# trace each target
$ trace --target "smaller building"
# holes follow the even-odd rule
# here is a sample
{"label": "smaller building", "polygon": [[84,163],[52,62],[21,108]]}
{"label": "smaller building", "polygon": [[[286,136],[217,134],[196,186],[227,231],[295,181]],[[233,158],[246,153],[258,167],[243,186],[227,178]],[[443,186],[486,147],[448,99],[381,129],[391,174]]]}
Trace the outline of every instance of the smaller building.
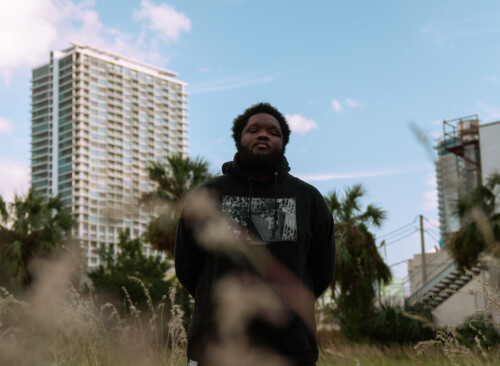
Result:
{"label": "smaller building", "polygon": [[437,325],[454,327],[464,322],[469,318],[480,313],[490,314],[496,317],[500,312],[488,299],[495,290],[491,283],[491,279],[498,279],[498,274],[494,274],[484,266],[477,266],[466,272],[459,271],[447,251],[443,250],[435,253],[426,253],[427,283],[422,281],[422,255],[415,255],[408,263],[411,295],[408,299],[410,303],[419,301],[432,310],[432,314]]}
{"label": "smaller building", "polygon": [[394,278],[388,285],[382,286],[377,292],[377,297],[378,303],[382,304],[399,305],[404,305],[405,296],[404,295],[404,279],[400,278]]}
{"label": "smaller building", "polygon": [[409,259],[408,264],[408,272],[410,288],[410,294],[415,294],[420,290],[446,268],[453,264],[453,260],[446,250],[442,250],[432,253],[425,253],[425,263],[426,269],[427,281],[425,284],[423,280],[422,254],[415,254],[412,259]]}
{"label": "smaller building", "polygon": [[[496,122],[480,125],[477,114],[443,122],[443,137],[436,147],[438,154],[436,165],[436,174],[438,193],[438,205],[441,237],[444,249],[435,253],[426,253],[424,266],[421,255],[416,255],[410,260],[408,265],[410,289],[409,301],[421,301],[431,309],[438,325],[456,326],[478,312],[485,311],[492,313],[498,312],[500,309],[491,309],[491,302],[487,301],[489,279],[498,281],[498,275],[490,275],[495,266],[490,264],[490,269],[480,263],[467,272],[458,270],[449,254],[445,249],[450,236],[460,229],[460,222],[456,214],[456,202],[461,192],[466,193],[471,192],[477,187],[486,183],[491,174],[500,171],[500,122]],[[425,271],[428,278],[422,278]]]}

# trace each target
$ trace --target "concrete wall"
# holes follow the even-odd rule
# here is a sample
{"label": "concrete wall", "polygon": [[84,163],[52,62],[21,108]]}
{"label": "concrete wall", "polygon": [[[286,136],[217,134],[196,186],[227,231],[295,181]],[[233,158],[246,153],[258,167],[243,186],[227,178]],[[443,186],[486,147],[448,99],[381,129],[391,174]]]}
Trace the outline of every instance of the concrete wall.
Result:
{"label": "concrete wall", "polygon": [[488,177],[495,171],[500,173],[500,121],[488,124],[481,125],[479,129],[481,157],[482,173],[482,179],[484,185]]}
{"label": "concrete wall", "polygon": [[[500,173],[500,121],[487,124],[481,125],[479,130],[480,140],[481,159],[482,171],[482,180],[483,184],[487,184],[487,178],[494,172]],[[496,210],[500,213],[500,189],[497,189],[497,195]]]}
{"label": "concrete wall", "polygon": [[[425,253],[426,262],[427,283],[431,280],[444,269],[454,261],[452,259],[446,250],[442,250],[434,253]],[[421,254],[415,254],[413,258],[408,261],[408,273],[410,285],[410,295],[414,293],[424,285],[422,275],[422,258]]]}
{"label": "concrete wall", "polygon": [[453,295],[446,300],[432,311],[436,323],[440,326],[450,326],[454,327],[464,322],[469,317],[475,314],[479,311],[486,309],[487,302],[484,292],[483,286],[485,273],[483,271],[478,277],[472,280]]}

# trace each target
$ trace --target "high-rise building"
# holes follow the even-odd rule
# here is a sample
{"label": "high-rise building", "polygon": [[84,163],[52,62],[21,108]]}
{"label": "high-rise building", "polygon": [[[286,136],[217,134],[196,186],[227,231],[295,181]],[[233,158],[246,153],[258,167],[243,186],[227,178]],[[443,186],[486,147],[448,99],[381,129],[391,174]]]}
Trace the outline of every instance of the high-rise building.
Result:
{"label": "high-rise building", "polygon": [[445,246],[452,233],[458,231],[460,223],[455,213],[456,209],[456,202],[460,192],[470,192],[481,184],[481,158],[482,152],[480,147],[479,130],[479,120],[477,115],[473,115],[443,122],[444,130],[444,137],[437,145],[438,158],[436,162],[436,172],[438,196],[438,206],[440,226],[440,231],[442,242]]}
{"label": "high-rise building", "polygon": [[[174,72],[125,58],[91,47],[74,44],[65,50],[51,52],[49,62],[32,70],[31,111],[32,117],[31,184],[36,191],[48,196],[61,195],[64,205],[72,209],[77,225],[72,235],[79,240],[86,256],[88,267],[99,265],[97,249],[104,244],[116,244],[122,231],[128,227],[132,236],[136,237],[144,231],[151,217],[137,204],[142,195],[154,188],[148,177],[147,168],[152,161],[164,161],[166,157],[176,153],[187,153],[187,104],[186,83],[177,80]],[[147,254],[154,249],[146,247]]]}
{"label": "high-rise building", "polygon": [[449,238],[452,233],[458,231],[460,225],[458,218],[454,215],[455,209],[455,202],[457,201],[461,178],[460,169],[460,158],[454,154],[444,149],[444,141],[440,141],[437,146],[438,158],[435,163],[438,194],[438,208],[440,227],[440,235],[442,240],[440,244],[443,245]]}

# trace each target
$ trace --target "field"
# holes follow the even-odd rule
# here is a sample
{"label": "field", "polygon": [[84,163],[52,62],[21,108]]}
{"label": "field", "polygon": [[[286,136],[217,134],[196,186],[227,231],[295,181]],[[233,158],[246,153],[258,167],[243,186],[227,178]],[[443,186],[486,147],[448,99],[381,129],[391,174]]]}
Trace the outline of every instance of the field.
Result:
{"label": "field", "polygon": [[[185,353],[186,335],[181,325],[182,309],[172,301],[175,295],[173,291],[158,304],[149,303],[149,309],[140,311],[130,301],[125,300],[126,312],[120,311],[110,304],[98,305],[92,300],[92,294],[84,296],[77,292],[71,282],[76,268],[74,260],[69,255],[61,260],[43,265],[38,280],[29,293],[16,297],[4,289],[0,289],[0,366],[19,365],[182,365],[186,364]],[[366,344],[355,344],[345,341],[338,331],[320,334],[321,353],[318,366],[340,365],[500,365],[500,353],[498,349],[489,350],[482,348],[478,342],[476,347],[466,348],[458,343],[452,332],[441,332],[434,340],[410,346],[377,346]],[[218,361],[216,365],[286,365],[274,356],[253,350],[237,335],[214,351]]]}

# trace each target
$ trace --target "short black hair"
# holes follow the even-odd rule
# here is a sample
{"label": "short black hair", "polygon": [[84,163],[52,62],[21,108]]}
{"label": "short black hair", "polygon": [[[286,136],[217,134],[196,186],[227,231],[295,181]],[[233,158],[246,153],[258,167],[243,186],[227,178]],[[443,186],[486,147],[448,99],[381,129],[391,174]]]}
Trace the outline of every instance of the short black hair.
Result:
{"label": "short black hair", "polygon": [[248,121],[250,117],[256,114],[263,113],[269,114],[273,116],[277,120],[280,125],[283,137],[283,152],[285,151],[285,147],[289,140],[290,133],[290,129],[288,124],[285,118],[278,109],[268,103],[262,102],[253,105],[245,110],[244,112],[234,119],[233,123],[232,132],[233,132],[232,136],[238,149],[240,144],[242,132]]}

